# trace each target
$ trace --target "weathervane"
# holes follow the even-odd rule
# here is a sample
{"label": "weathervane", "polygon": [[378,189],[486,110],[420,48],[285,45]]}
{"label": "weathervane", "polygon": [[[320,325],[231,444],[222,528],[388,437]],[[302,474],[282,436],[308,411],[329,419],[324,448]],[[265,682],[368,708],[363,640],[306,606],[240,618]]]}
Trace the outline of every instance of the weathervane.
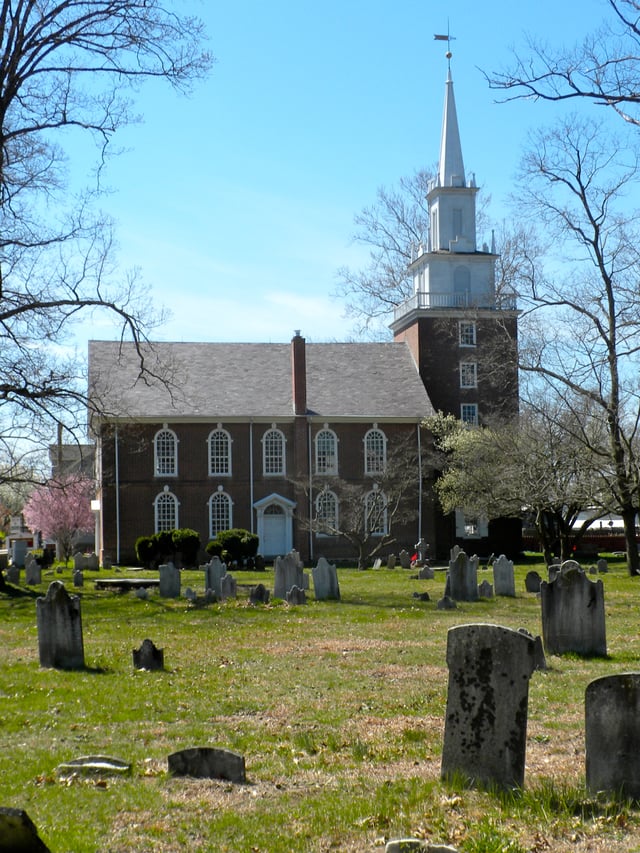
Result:
{"label": "weathervane", "polygon": [[447,48],[446,57],[448,61],[449,68],[450,70],[450,61],[452,56],[451,45],[451,41],[456,39],[452,35],[451,37],[449,30],[449,25],[448,23],[447,33],[446,35],[442,34],[434,34],[434,40],[447,41]]}

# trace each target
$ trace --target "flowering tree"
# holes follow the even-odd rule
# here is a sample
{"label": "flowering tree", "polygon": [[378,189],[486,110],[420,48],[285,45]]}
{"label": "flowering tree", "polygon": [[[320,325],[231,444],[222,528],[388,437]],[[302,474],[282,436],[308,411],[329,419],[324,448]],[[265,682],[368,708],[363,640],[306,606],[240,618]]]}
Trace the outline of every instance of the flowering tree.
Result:
{"label": "flowering tree", "polygon": [[51,481],[47,484],[35,488],[24,507],[23,513],[26,524],[33,531],[40,531],[44,537],[55,541],[61,557],[66,563],[71,555],[76,534],[93,530],[94,519],[91,507],[91,498],[95,488],[92,480],[82,476],[73,476],[60,481]]}

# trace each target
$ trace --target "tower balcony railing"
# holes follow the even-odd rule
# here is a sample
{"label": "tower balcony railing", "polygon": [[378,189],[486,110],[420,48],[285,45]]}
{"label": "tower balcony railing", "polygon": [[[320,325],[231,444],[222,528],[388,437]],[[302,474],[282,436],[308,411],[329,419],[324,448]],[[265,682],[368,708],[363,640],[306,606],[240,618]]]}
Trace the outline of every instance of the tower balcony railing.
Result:
{"label": "tower balcony railing", "polygon": [[516,294],[506,294],[490,299],[477,298],[468,293],[434,292],[418,292],[394,308],[394,320],[399,320],[407,314],[417,310],[450,309],[517,310]]}

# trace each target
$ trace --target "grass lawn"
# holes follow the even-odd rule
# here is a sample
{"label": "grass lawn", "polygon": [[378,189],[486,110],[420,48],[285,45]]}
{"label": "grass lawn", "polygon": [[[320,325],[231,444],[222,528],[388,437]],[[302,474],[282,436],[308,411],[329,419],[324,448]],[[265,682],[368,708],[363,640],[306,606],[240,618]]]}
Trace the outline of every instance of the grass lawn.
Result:
{"label": "grass lawn", "polygon": [[[339,570],[342,602],[316,602],[311,592],[307,606],[248,606],[246,589],[237,600],[195,609],[184,599],[172,600],[95,590],[93,580],[104,573],[85,572],[85,587],[73,590],[70,570],[44,578],[41,588],[9,588],[11,594],[0,594],[0,806],[26,809],[53,853],[149,851],[375,851],[390,838],[415,836],[473,853],[640,851],[640,807],[589,797],[584,788],[584,690],[590,681],[602,675],[640,670],[639,602],[640,578],[628,578],[622,561],[610,560],[610,572],[603,576],[609,658],[585,660],[570,656],[548,658],[548,671],[533,673],[530,685],[525,789],[507,794],[469,789],[439,780],[448,672],[445,659],[447,629],[458,624],[482,621],[541,633],[540,600],[524,591],[524,575],[533,567],[546,577],[546,570],[532,562],[516,567],[516,597],[461,604],[453,611],[437,611],[436,602],[444,592],[445,572],[428,581],[416,581],[409,570]],[[35,602],[52,579],[63,579],[69,592],[81,595],[86,669],[75,673],[39,668]],[[233,749],[246,757],[247,785],[169,777],[167,754],[182,748],[208,745]],[[60,779],[56,766],[88,754],[105,754],[133,762],[131,776]],[[164,672],[133,671],[132,652],[147,637],[164,650]],[[273,590],[273,572],[235,574],[239,584],[263,583]],[[202,572],[183,572],[182,586],[204,592]],[[411,594],[427,591],[432,600],[419,601]],[[478,579],[491,578],[491,570],[480,570]]]}

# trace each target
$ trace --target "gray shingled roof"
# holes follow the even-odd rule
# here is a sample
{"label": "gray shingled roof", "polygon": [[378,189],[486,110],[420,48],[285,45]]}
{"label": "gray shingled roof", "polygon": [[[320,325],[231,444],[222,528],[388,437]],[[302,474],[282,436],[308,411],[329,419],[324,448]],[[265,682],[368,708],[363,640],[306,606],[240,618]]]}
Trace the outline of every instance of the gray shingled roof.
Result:
{"label": "gray shingled roof", "polygon": [[[275,420],[292,416],[291,346],[287,344],[235,343],[155,343],[144,347],[145,364],[155,376],[168,378],[168,386],[157,378],[140,377],[140,360],[132,343],[90,341],[89,346],[89,392],[106,413],[127,418],[171,419],[179,418],[267,418]],[[312,343],[306,345],[307,385],[307,404],[309,414],[326,418],[415,419],[432,414],[433,410],[408,347],[402,343]]]}

